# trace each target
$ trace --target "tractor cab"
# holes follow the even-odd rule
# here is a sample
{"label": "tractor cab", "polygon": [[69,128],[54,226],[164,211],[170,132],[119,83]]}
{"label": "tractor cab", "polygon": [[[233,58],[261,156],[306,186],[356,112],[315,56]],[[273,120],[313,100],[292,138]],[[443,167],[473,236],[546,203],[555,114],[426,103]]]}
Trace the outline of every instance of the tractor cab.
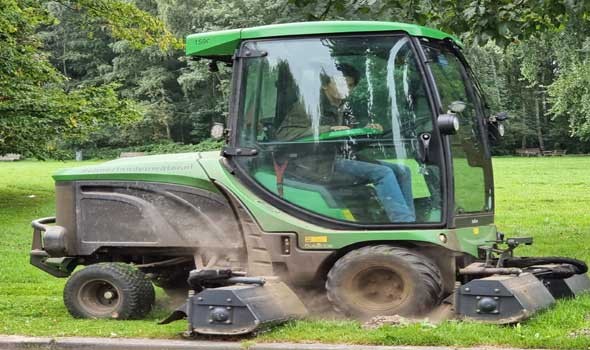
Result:
{"label": "tractor cab", "polygon": [[[233,55],[234,81],[229,144],[223,154],[233,163],[239,177],[252,190],[272,204],[297,217],[331,228],[417,226],[450,227],[488,224],[493,221],[493,192],[491,162],[488,141],[488,118],[478,86],[460,52],[458,40],[441,32],[406,24],[371,22],[328,22],[269,26],[244,30],[213,47],[202,47],[213,39],[197,33],[187,39],[187,52],[205,50],[208,58],[229,59],[222,55],[224,51]],[[307,34],[310,26],[314,27],[313,35]],[[226,48],[233,39],[233,51]]]}

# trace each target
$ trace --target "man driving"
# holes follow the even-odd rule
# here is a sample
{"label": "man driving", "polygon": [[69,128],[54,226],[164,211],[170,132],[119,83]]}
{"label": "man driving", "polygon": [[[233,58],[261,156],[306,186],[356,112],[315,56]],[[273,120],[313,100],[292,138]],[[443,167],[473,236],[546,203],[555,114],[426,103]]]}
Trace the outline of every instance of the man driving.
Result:
{"label": "man driving", "polygon": [[[353,179],[353,183],[361,183],[372,184],[378,199],[390,222],[400,223],[405,222],[412,222],[416,221],[413,199],[410,170],[407,166],[383,161],[371,162],[357,160],[349,156],[343,156],[341,152],[330,152],[333,148],[316,144],[314,149],[306,154],[301,155],[289,165],[295,173],[303,174],[309,179],[315,179],[321,182],[329,183],[333,178],[332,174],[341,174]],[[357,123],[347,99],[359,82],[361,77],[359,71],[349,64],[336,64],[337,74],[328,75],[324,70],[320,76],[321,84],[319,97],[320,115],[319,120],[314,120],[301,100],[293,105],[282,121],[275,134],[276,138],[281,141],[296,141],[331,131],[346,130]],[[369,123],[364,127],[382,132],[383,128],[380,124]]]}

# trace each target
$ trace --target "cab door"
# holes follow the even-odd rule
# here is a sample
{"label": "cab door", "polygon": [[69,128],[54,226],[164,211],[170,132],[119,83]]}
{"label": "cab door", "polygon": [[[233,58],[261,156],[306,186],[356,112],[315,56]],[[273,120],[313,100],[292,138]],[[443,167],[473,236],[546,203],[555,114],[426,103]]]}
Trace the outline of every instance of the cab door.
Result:
{"label": "cab door", "polygon": [[430,71],[435,81],[441,104],[441,113],[446,113],[452,102],[461,101],[466,105],[464,111],[457,113],[460,123],[460,130],[454,135],[450,136],[450,150],[452,161],[452,176],[454,187],[453,212],[456,226],[468,226],[479,225],[493,222],[493,194],[491,158],[486,150],[484,134],[482,104],[475,87],[464,65],[454,49],[450,47],[448,43],[425,43],[423,46]]}
{"label": "cab door", "polygon": [[[442,226],[443,222],[442,161],[439,139],[434,133],[432,108],[411,39],[405,34],[338,36],[246,41],[241,46],[239,97],[233,147],[248,151],[248,155],[233,156],[238,173],[249,186],[272,204],[292,214],[325,226],[341,228],[376,226],[389,227]],[[425,147],[424,137],[431,141]]]}

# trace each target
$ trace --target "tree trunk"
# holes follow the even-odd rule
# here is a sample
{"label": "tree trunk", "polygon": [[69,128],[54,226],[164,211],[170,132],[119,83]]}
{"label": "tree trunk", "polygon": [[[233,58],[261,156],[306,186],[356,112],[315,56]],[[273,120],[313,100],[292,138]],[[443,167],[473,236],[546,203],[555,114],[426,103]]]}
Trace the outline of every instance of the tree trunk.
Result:
{"label": "tree trunk", "polygon": [[[499,81],[495,62],[493,58],[492,57],[491,62],[492,70],[496,95],[498,106],[502,106],[503,108],[503,103],[499,86]],[[495,112],[499,112],[501,111],[497,111]]]}
{"label": "tree trunk", "polygon": [[523,128],[523,134],[521,144],[521,148],[524,149],[526,148],[527,141],[526,140],[527,136],[526,123],[526,109],[524,97],[523,95],[522,104],[522,122],[524,127]]}
{"label": "tree trunk", "polygon": [[166,117],[163,121],[163,122],[165,126],[167,139],[170,140],[172,140],[171,133],[171,131],[169,123]]}
{"label": "tree trunk", "polygon": [[535,106],[536,118],[537,134],[539,147],[542,151],[545,149],[544,144],[543,138],[541,121],[540,114],[540,104],[539,97],[535,97]]}
{"label": "tree trunk", "polygon": [[65,30],[63,35],[62,42],[62,50],[63,48],[62,57],[62,62],[63,72],[64,76],[67,76],[66,59],[67,48],[66,47],[66,39]]}

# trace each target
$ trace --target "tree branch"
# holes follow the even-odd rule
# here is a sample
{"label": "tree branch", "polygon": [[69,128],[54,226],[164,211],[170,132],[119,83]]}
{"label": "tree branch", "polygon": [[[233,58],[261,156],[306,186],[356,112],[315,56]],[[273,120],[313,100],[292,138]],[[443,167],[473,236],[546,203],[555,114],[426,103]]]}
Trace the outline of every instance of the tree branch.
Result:
{"label": "tree branch", "polygon": [[326,7],[322,13],[321,15],[320,13],[319,19],[323,21],[327,16],[333,4],[333,0],[329,0],[326,6]]}

